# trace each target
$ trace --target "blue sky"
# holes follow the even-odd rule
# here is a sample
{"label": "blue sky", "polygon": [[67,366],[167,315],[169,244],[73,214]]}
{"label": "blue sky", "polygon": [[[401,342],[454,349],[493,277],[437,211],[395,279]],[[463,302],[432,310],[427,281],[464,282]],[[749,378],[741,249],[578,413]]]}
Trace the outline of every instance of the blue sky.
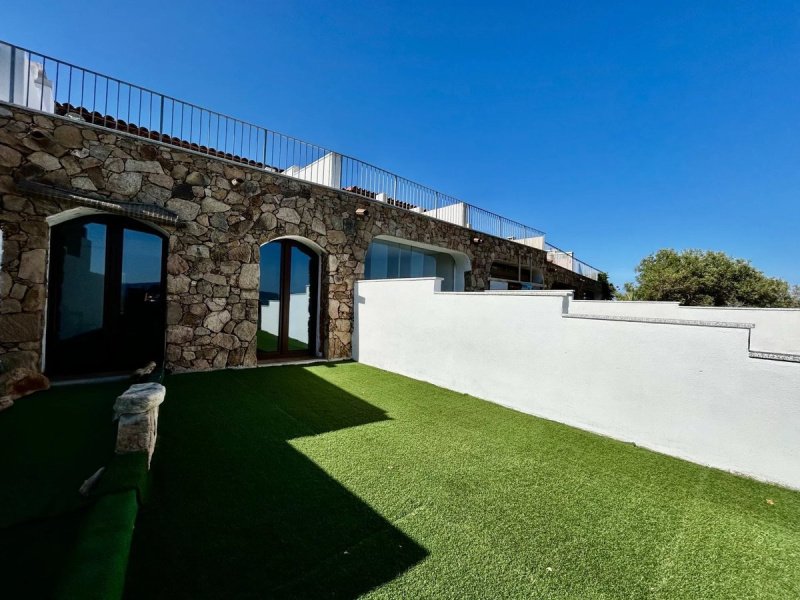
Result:
{"label": "blue sky", "polygon": [[609,273],[617,285],[633,278],[633,269],[642,257],[662,247],[715,249],[748,259],[768,274],[800,283],[800,8],[796,2],[741,3],[737,2],[575,2],[571,3],[487,2],[157,2],[52,3],[46,7],[14,3],[3,10],[0,38],[349,154],[546,231],[549,240]]}

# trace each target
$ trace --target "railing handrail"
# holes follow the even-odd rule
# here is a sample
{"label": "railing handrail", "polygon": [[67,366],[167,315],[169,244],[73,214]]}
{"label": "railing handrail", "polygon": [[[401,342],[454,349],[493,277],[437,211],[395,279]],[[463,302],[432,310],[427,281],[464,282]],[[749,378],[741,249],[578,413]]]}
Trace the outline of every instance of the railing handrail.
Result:
{"label": "railing handrail", "polygon": [[[142,136],[141,130],[146,131],[149,137],[174,145],[175,141],[205,149],[209,155],[231,155],[238,160],[284,171],[294,165],[301,169],[312,168],[311,177],[294,177],[345,190],[351,188],[360,195],[372,198],[384,195],[395,205],[424,214],[432,218],[437,218],[493,236],[514,240],[543,237],[543,251],[570,255],[572,271],[596,279],[601,271],[546,241],[544,232],[439,191],[357,158],[183,100],[38,52],[0,40],[0,45],[27,54],[29,63],[35,62],[32,57],[41,57],[45,77],[48,62],[55,64],[56,76],[52,89],[52,105],[77,108],[91,115],[96,115],[98,78],[102,79],[105,96],[104,112],[109,113],[108,97],[111,83],[116,85],[117,114],[102,114],[104,124],[107,118],[136,130],[135,135]],[[146,114],[152,129],[154,112],[153,99],[157,100],[159,131],[143,128],[144,123],[131,123],[131,113],[134,89],[138,94],[138,120],[143,118],[143,95],[150,95]],[[339,182],[323,180],[333,173],[314,171],[315,163],[330,155],[338,158]],[[66,102],[59,102],[58,78],[62,68],[70,70]],[[87,75],[94,78],[92,113],[83,104]],[[263,145],[263,163],[244,155],[245,129],[248,133],[247,152],[253,156],[262,156],[252,152],[251,143],[255,132],[257,151]],[[80,75],[80,101],[77,106],[72,104],[73,69]],[[225,125],[222,150],[211,146],[212,116],[216,121],[216,147],[220,142],[221,127]],[[123,122],[120,104],[123,86],[128,88],[128,111]],[[284,159],[287,165],[271,167],[267,161],[270,139],[272,144],[271,161],[275,160],[276,144],[279,164]],[[443,214],[448,208],[460,205],[466,207],[463,215],[448,216]],[[164,132],[166,103],[171,105],[169,133]],[[26,107],[32,85],[27,73],[25,81]],[[179,136],[175,136],[176,107],[180,107]],[[232,152],[228,152],[229,125],[233,125]],[[187,109],[191,110],[187,137],[184,119]],[[199,111],[198,132],[194,133],[195,111]],[[203,125],[207,115],[206,146],[203,142]],[[242,158],[236,152],[238,127],[242,135],[238,141]],[[9,78],[10,95],[18,82]],[[41,104],[44,97],[44,86],[40,87]],[[305,162],[294,160],[299,156],[305,156]],[[391,194],[387,186],[388,181],[392,184]]]}

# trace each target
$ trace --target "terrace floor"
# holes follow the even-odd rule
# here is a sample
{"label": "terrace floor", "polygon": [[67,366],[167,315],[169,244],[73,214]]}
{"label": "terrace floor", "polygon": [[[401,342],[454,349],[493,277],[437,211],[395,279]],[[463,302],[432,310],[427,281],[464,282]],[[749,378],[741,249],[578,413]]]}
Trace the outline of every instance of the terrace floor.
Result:
{"label": "terrace floor", "polygon": [[158,446],[153,464],[151,498],[139,513],[127,578],[128,598],[312,597],[427,598],[800,598],[800,493],[762,484],[664,456],[353,362],[307,367],[291,366],[171,376],[165,382],[168,392],[160,417]]}
{"label": "terrace floor", "polygon": [[81,483],[100,467],[109,465],[113,456],[117,425],[111,420],[113,400],[127,387],[124,382],[60,387],[18,400],[13,407],[0,413],[0,577],[3,592],[10,598],[49,597],[63,572],[72,548],[81,534],[88,501],[77,493]]}
{"label": "terrace floor", "polygon": [[[353,362],[308,367],[288,366],[167,377],[167,401],[161,408],[159,441],[145,505],[139,511],[127,575],[127,598],[352,598],[362,595],[371,598],[800,598],[800,493],[762,484],[667,457]],[[0,576],[10,597],[48,597],[66,574],[106,567],[74,561],[76,542],[87,537],[85,516],[92,505],[76,493],[77,486],[99,466],[114,462],[111,405],[125,383],[61,387],[23,399],[0,415]]]}

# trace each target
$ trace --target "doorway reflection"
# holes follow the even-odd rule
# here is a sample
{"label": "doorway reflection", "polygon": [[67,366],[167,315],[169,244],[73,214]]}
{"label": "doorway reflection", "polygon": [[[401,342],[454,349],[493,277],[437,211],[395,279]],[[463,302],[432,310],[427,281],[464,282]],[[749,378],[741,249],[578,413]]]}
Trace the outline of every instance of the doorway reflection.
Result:
{"label": "doorway reflection", "polygon": [[261,247],[260,262],[261,280],[259,294],[260,307],[259,312],[258,355],[261,359],[286,356],[313,355],[316,349],[317,285],[319,263],[318,256],[309,248],[294,240],[284,239],[269,243]]}

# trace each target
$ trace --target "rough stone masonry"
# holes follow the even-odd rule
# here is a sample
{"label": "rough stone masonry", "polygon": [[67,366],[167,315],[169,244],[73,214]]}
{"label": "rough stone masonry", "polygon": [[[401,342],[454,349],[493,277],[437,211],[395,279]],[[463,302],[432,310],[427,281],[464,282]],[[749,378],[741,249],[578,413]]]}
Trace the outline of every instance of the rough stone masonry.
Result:
{"label": "rough stone masonry", "polygon": [[[485,290],[492,261],[531,263],[545,274],[545,286],[576,289],[576,295],[599,294],[598,283],[548,263],[544,251],[480,233],[483,243],[473,244],[474,231],[363,197],[77,121],[8,105],[0,105],[0,224],[3,234],[2,269],[0,273],[0,354],[26,352],[41,360],[47,294],[49,227],[46,218],[75,207],[67,202],[32,198],[18,190],[15,181],[26,178],[97,198],[156,205],[176,212],[184,223],[176,227],[161,226],[169,241],[167,264],[166,368],[177,370],[194,370],[255,365],[259,304],[259,246],[283,235],[304,237],[322,248],[320,298],[320,354],[327,358],[350,357],[354,282],[364,275],[366,250],[374,236],[386,235],[439,246],[467,254],[473,265],[465,280],[466,290]],[[367,217],[356,217],[356,208],[368,207]]]}

